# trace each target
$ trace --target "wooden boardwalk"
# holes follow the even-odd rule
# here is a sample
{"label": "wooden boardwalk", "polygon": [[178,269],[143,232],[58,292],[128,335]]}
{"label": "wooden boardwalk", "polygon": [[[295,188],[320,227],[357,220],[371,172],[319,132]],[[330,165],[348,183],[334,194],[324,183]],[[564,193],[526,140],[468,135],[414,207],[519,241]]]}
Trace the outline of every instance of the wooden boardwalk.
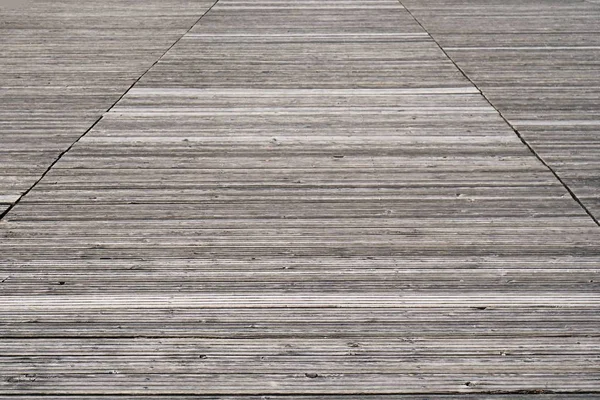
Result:
{"label": "wooden boardwalk", "polygon": [[0,0],[0,133],[0,214],[35,184],[52,163],[95,123],[146,70],[178,39],[185,33],[212,4],[213,0],[145,0],[141,2],[103,1],[101,6],[90,0],[80,1]]}
{"label": "wooden boardwalk", "polygon": [[102,2],[66,0],[57,2],[34,1],[25,9],[0,10],[1,67],[9,72],[0,76],[0,214],[0,399],[219,399],[384,400],[449,399],[595,399],[600,397],[600,250],[598,161],[599,69],[599,3],[538,1],[526,8],[516,1],[370,0],[257,0]]}
{"label": "wooden boardwalk", "polygon": [[484,0],[470,0],[466,2],[442,0],[407,0],[403,2],[423,26],[511,124],[568,186],[596,220],[600,219],[600,85],[600,0],[558,1],[538,0],[523,2],[508,1],[491,3]]}

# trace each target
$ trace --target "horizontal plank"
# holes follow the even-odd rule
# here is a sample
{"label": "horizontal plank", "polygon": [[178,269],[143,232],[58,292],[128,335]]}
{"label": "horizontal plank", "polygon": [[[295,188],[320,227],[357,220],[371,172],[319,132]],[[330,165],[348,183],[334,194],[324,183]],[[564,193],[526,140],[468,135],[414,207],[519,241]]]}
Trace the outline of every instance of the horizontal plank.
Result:
{"label": "horizontal plank", "polygon": [[299,374],[171,374],[68,374],[58,376],[35,374],[13,376],[7,381],[0,382],[0,390],[7,394],[35,393],[40,394],[59,394],[67,391],[73,394],[169,394],[177,387],[177,394],[207,394],[207,386],[212,394],[291,394],[295,393],[314,394],[382,394],[413,393],[422,391],[424,385],[437,393],[472,393],[483,392],[508,393],[512,392],[543,393],[559,389],[584,392],[595,390],[598,375],[563,374],[527,375],[527,383],[523,384],[521,377],[510,374],[484,375],[480,374],[393,374],[319,374],[311,371]]}

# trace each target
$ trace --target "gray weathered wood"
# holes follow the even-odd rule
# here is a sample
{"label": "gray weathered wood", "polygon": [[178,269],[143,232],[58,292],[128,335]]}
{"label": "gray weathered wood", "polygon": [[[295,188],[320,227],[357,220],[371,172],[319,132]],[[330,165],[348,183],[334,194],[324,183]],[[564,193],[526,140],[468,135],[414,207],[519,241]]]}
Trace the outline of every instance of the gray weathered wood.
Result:
{"label": "gray weathered wood", "polygon": [[405,4],[450,56],[464,71],[543,159],[551,166],[595,217],[600,220],[600,186],[598,176],[600,169],[600,141],[598,133],[600,117],[600,7],[592,2],[567,1],[563,2],[531,1],[520,4],[513,2],[497,2],[492,6],[488,1],[471,1],[467,4],[459,1],[421,0],[402,0]]}
{"label": "gray weathered wood", "polygon": [[[494,50],[472,50],[493,60],[507,60],[501,39],[491,45],[476,29],[517,39],[515,51],[534,57],[544,42],[528,42],[510,30],[514,19],[532,32],[583,20],[572,40],[582,40],[581,62],[594,60],[598,44],[587,34],[596,5],[581,3],[538,12],[534,6],[507,4],[412,0],[404,7],[394,0],[221,0],[185,35],[186,30],[210,6],[209,2],[145,2],[143,6],[113,1],[97,6],[87,1],[77,2],[86,12],[63,13],[71,1],[59,2],[56,10],[40,1],[44,15],[36,31],[20,13],[6,16],[12,49],[24,48],[24,57],[3,57],[3,65],[21,65],[28,56],[36,62],[20,69],[30,86],[21,86],[17,71],[9,73],[1,116],[12,128],[0,153],[2,184],[27,188],[47,166],[46,159],[65,147],[98,114],[98,105],[124,95],[0,222],[0,398],[27,400],[46,396],[58,399],[140,398],[260,400],[457,399],[593,399],[600,394],[600,230],[557,178],[532,154],[498,112],[461,72],[408,10],[427,26],[435,21],[434,37],[465,34],[476,41],[448,43],[450,54],[465,52],[464,45]],[[592,67],[578,75],[559,73],[561,79],[593,83]],[[528,105],[534,91],[523,97],[506,89],[515,108]],[[581,120],[567,103],[559,126]],[[487,15],[477,26],[438,17],[460,12],[460,22]],[[568,129],[596,129],[596,116]],[[588,89],[583,110],[591,110],[595,92]],[[523,107],[522,126],[538,127]],[[26,44],[45,31],[50,36],[42,44]],[[51,63],[45,47],[67,58]],[[513,77],[523,73],[514,59],[509,65]],[[7,206],[16,199],[8,191],[0,200]],[[130,91],[125,88],[157,60]],[[52,29],[70,21],[76,31]],[[163,57],[158,50],[178,41]],[[95,46],[92,37],[106,27]],[[585,163],[582,176],[594,168]]]}

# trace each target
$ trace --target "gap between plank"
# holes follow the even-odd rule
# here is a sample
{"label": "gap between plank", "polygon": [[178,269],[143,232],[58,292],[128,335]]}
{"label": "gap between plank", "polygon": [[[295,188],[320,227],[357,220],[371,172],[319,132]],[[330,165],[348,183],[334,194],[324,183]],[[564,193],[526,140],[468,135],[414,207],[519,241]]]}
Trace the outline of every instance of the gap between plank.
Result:
{"label": "gap between plank", "polygon": [[481,89],[465,72],[454,60],[434,37],[417,18],[410,10],[409,8],[402,3],[402,0],[398,0],[399,4],[403,7],[414,20],[429,36],[432,40],[448,59],[457,69],[462,75],[466,79],[478,90],[486,101],[499,115],[502,119],[512,130],[519,139],[540,162],[546,167],[568,192],[572,198],[593,221],[596,225],[600,227],[600,222],[583,203],[560,176],[556,172],[527,141],[521,134],[507,119],[502,113],[490,100]]}
{"label": "gap between plank", "polygon": [[88,129],[75,140],[68,148],[61,152],[58,156],[35,182],[24,192],[5,210],[0,215],[0,221],[30,192],[38,185],[51,170],[62,158],[66,154],[101,121],[107,113],[111,111],[150,70],[161,61],[163,57],[187,35],[201,20],[205,16],[212,10],[219,1],[220,0],[215,0],[213,4],[203,13],[196,20],[187,30],[186,32],[164,51],[162,55],[145,70],[121,95],[109,108],[90,125]]}

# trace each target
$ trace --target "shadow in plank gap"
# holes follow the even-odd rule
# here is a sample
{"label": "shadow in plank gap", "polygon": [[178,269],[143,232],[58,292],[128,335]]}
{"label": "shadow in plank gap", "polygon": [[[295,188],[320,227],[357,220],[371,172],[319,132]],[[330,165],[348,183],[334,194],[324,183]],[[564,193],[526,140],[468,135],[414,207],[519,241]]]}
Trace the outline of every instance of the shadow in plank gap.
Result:
{"label": "shadow in plank gap", "polygon": [[4,195],[0,194],[0,204],[7,205],[5,204],[10,204],[8,205],[15,203],[20,197],[20,195]]}

